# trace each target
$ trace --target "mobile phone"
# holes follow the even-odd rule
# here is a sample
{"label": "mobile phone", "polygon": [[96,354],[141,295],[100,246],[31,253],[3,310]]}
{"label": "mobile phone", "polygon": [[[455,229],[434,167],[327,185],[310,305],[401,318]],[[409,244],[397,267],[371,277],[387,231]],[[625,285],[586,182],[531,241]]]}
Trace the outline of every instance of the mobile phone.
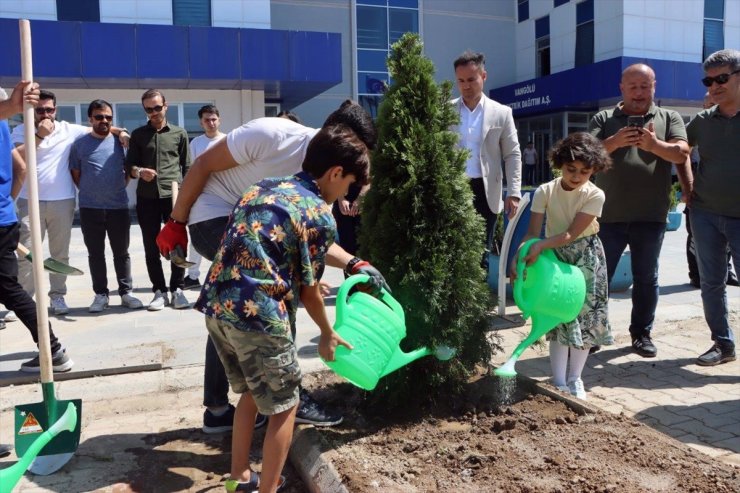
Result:
{"label": "mobile phone", "polygon": [[628,116],[627,123],[629,127],[637,127],[641,128],[644,127],[645,121],[644,116]]}

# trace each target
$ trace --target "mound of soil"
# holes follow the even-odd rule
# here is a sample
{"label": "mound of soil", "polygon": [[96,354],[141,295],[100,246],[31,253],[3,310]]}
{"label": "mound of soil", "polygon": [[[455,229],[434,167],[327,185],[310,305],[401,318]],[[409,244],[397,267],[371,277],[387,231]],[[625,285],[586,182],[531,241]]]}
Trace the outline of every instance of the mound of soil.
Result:
{"label": "mound of soil", "polygon": [[345,412],[345,421],[339,428],[319,429],[331,460],[348,490],[354,493],[381,492],[631,492],[662,491],[685,492],[740,492],[740,469],[714,460],[624,415],[573,410],[563,402],[544,395],[527,393],[524,388],[502,388],[502,379],[480,375],[469,383],[465,397],[457,402],[440,402],[432,409],[422,412],[406,409],[403,416],[373,414],[363,408],[363,392],[329,373],[304,376],[304,385],[314,388],[315,398]]}

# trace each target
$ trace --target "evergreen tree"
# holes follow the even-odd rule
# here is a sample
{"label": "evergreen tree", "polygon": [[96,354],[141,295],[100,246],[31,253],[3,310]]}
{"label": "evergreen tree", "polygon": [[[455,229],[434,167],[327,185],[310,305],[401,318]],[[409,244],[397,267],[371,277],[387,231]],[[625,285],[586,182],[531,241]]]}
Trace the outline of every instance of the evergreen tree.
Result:
{"label": "evergreen tree", "polygon": [[382,380],[375,395],[380,403],[391,406],[457,393],[475,364],[488,364],[492,348],[487,340],[488,314],[492,299],[480,263],[483,253],[484,223],[472,206],[472,194],[464,170],[467,153],[456,146],[458,137],[449,127],[459,122],[459,116],[450,103],[452,86],[448,80],[439,86],[435,81],[433,63],[422,54],[422,44],[417,34],[406,33],[391,49],[388,65],[393,82],[380,105],[377,123],[379,135],[378,146],[373,154],[371,168],[372,185],[363,202],[360,241],[362,252],[383,273],[406,314],[407,336],[403,345],[405,350],[426,346],[446,345],[457,349],[457,354],[452,360],[441,362],[432,357],[419,360]]}

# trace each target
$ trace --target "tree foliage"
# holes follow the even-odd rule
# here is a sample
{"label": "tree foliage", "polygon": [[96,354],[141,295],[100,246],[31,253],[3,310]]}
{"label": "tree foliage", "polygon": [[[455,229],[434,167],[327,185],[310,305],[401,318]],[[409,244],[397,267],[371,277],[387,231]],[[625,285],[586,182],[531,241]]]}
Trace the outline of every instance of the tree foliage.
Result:
{"label": "tree foliage", "polygon": [[378,119],[379,143],[372,157],[372,185],[363,202],[360,241],[363,256],[370,259],[384,274],[406,314],[407,336],[403,344],[405,350],[426,346],[446,345],[457,349],[457,356],[446,363],[427,357],[403,368],[382,380],[374,397],[392,406],[459,391],[469,372],[478,363],[488,364],[492,350],[486,338],[491,297],[480,262],[483,252],[484,223],[472,207],[472,194],[464,170],[467,151],[457,148],[458,135],[449,129],[459,121],[459,116],[450,102],[452,85],[448,80],[440,85],[435,82],[433,63],[422,54],[422,44],[417,34],[406,33],[391,49],[388,65],[393,82],[380,105]]}

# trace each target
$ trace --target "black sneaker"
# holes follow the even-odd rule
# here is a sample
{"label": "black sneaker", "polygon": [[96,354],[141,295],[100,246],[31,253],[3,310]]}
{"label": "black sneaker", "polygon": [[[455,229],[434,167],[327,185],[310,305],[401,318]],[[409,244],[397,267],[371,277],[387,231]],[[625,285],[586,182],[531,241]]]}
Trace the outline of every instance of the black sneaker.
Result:
{"label": "black sneaker", "polygon": [[[62,348],[52,354],[52,366],[53,372],[66,372],[71,370],[74,363],[67,354],[66,349]],[[21,364],[20,371],[31,373],[40,373],[40,367],[39,356],[36,357]]]}
{"label": "black sneaker", "polygon": [[739,286],[740,284],[737,277],[733,274],[728,274],[728,275],[726,283],[728,286]]}
{"label": "black sneaker", "polygon": [[193,278],[189,276],[184,277],[184,282],[183,289],[186,290],[195,289],[199,289],[201,288],[201,284],[197,278]]}
{"label": "black sneaker", "polygon": [[300,423],[311,424],[315,426],[331,426],[339,424],[343,421],[342,415],[337,413],[332,413],[326,410],[307,393],[304,389],[300,389],[300,400],[298,409],[296,415],[295,422]]}
{"label": "black sneaker", "polygon": [[13,449],[13,445],[3,444],[0,443],[0,458],[5,458],[3,457],[9,456]]}
{"label": "black sneaker", "polygon": [[699,289],[700,289],[700,279],[698,278],[690,278],[689,283],[692,287]]}
{"label": "black sneaker", "polygon": [[[232,430],[235,410],[234,406],[229,404],[228,409],[222,416],[215,416],[207,409],[204,411],[202,431],[207,434],[213,434],[224,433]],[[258,413],[255,424],[255,430],[265,425],[267,421],[267,417]]]}
{"label": "black sneaker", "polygon": [[4,320],[0,320],[0,330],[2,330],[6,328],[6,324]]}
{"label": "black sneaker", "polygon": [[734,345],[732,346],[727,346],[723,347],[716,343],[709,350],[697,358],[696,363],[701,366],[713,366],[728,362],[735,361],[736,357]]}
{"label": "black sneaker", "polygon": [[633,336],[632,343],[632,347],[636,353],[645,358],[651,358],[657,356],[657,349],[653,343],[649,334],[644,334],[638,337]]}

